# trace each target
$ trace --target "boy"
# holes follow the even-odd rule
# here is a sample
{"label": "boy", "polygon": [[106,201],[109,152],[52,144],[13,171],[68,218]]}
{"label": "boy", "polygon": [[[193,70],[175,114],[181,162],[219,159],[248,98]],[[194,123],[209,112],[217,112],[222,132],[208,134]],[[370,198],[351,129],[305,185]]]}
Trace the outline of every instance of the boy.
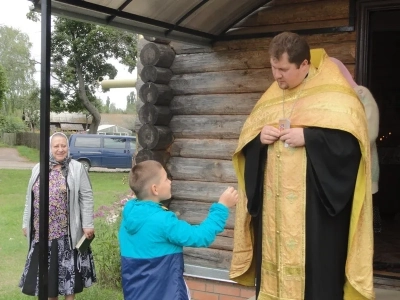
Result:
{"label": "boy", "polygon": [[194,247],[208,247],[214,240],[217,234],[223,231],[229,212],[228,208],[234,206],[238,200],[237,191],[232,187],[227,188],[220,197],[219,202],[211,205],[207,218],[200,225],[193,225],[178,219],[174,213],[169,211],[161,205],[160,201],[171,198],[171,182],[168,178],[166,172],[160,163],[151,160],[139,163],[132,168],[129,177],[129,184],[137,198],[127,202],[124,208],[119,235],[119,239],[121,255],[123,293],[126,300],[189,300],[189,292],[183,277],[184,266],[183,257],[183,246]]}

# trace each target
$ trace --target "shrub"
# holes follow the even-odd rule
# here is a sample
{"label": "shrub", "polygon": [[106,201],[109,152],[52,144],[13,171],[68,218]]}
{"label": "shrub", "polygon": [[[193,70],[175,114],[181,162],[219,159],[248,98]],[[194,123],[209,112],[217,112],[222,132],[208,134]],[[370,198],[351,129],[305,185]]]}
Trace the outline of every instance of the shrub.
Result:
{"label": "shrub", "polygon": [[93,244],[93,252],[96,264],[96,271],[99,285],[100,285],[104,288],[121,289],[121,269],[120,252],[118,240],[118,233],[121,220],[121,213],[124,205],[129,199],[125,198],[114,203],[110,206],[101,206],[95,214],[96,230],[96,240]]}
{"label": "shrub", "polygon": [[3,133],[11,133],[22,132],[26,130],[26,126],[23,120],[17,117],[0,115],[0,132]]}

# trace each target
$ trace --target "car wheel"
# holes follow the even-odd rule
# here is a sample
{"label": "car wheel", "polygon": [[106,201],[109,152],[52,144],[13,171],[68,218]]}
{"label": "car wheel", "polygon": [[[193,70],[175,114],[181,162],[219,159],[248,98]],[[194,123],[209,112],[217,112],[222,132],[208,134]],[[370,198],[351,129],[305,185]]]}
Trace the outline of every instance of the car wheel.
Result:
{"label": "car wheel", "polygon": [[80,160],[79,162],[83,165],[85,169],[89,172],[90,167],[90,163],[86,160]]}

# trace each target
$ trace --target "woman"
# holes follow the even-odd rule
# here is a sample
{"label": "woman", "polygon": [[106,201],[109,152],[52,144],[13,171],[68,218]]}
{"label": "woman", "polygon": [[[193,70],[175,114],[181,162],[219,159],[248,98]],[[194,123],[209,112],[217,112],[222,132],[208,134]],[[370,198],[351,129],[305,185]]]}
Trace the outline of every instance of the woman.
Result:
{"label": "woman", "polygon": [[[81,254],[74,248],[83,235],[90,239],[94,237],[93,208],[93,195],[90,180],[87,173],[82,164],[69,157],[68,140],[65,134],[58,132],[50,136],[49,203],[49,235],[48,242],[49,248],[48,293],[49,299],[57,300],[59,295],[64,295],[66,300],[73,300],[76,293],[82,292],[83,288],[91,286],[96,280],[95,268],[92,253],[90,249]],[[23,233],[28,239],[29,250],[24,270],[19,284],[24,294],[38,296],[39,230],[39,201],[40,179],[39,175],[40,167],[38,163],[33,169],[28,186],[23,221]]]}

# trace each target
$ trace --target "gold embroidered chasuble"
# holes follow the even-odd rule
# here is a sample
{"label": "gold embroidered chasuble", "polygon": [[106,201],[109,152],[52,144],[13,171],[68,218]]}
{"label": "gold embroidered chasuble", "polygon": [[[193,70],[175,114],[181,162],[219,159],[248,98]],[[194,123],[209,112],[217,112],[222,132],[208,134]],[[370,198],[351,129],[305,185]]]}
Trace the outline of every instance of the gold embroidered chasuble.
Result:
{"label": "gold embroidered chasuble", "polygon": [[[361,103],[335,64],[331,62],[323,49],[311,50],[311,66],[305,84],[285,92],[284,107],[283,113],[283,93],[275,81],[257,103],[244,125],[233,157],[233,161],[239,184],[239,202],[236,208],[233,254],[230,273],[231,279],[245,285],[254,286],[255,269],[253,257],[253,231],[250,223],[251,217],[247,211],[247,199],[245,194],[244,171],[244,156],[241,149],[257,136],[265,125],[278,126],[279,118],[288,117],[293,106],[293,111],[290,117],[291,127],[316,127],[342,130],[351,133],[359,142],[362,156],[357,176],[355,193],[353,198],[346,267],[345,300],[374,299],[372,264],[373,249],[371,184],[369,142],[365,114]],[[263,222],[261,285],[259,300],[272,299],[304,299],[305,279],[305,242],[306,170],[307,160],[305,147],[285,148],[283,142],[278,141],[268,147],[267,162],[265,170],[262,218]]]}

